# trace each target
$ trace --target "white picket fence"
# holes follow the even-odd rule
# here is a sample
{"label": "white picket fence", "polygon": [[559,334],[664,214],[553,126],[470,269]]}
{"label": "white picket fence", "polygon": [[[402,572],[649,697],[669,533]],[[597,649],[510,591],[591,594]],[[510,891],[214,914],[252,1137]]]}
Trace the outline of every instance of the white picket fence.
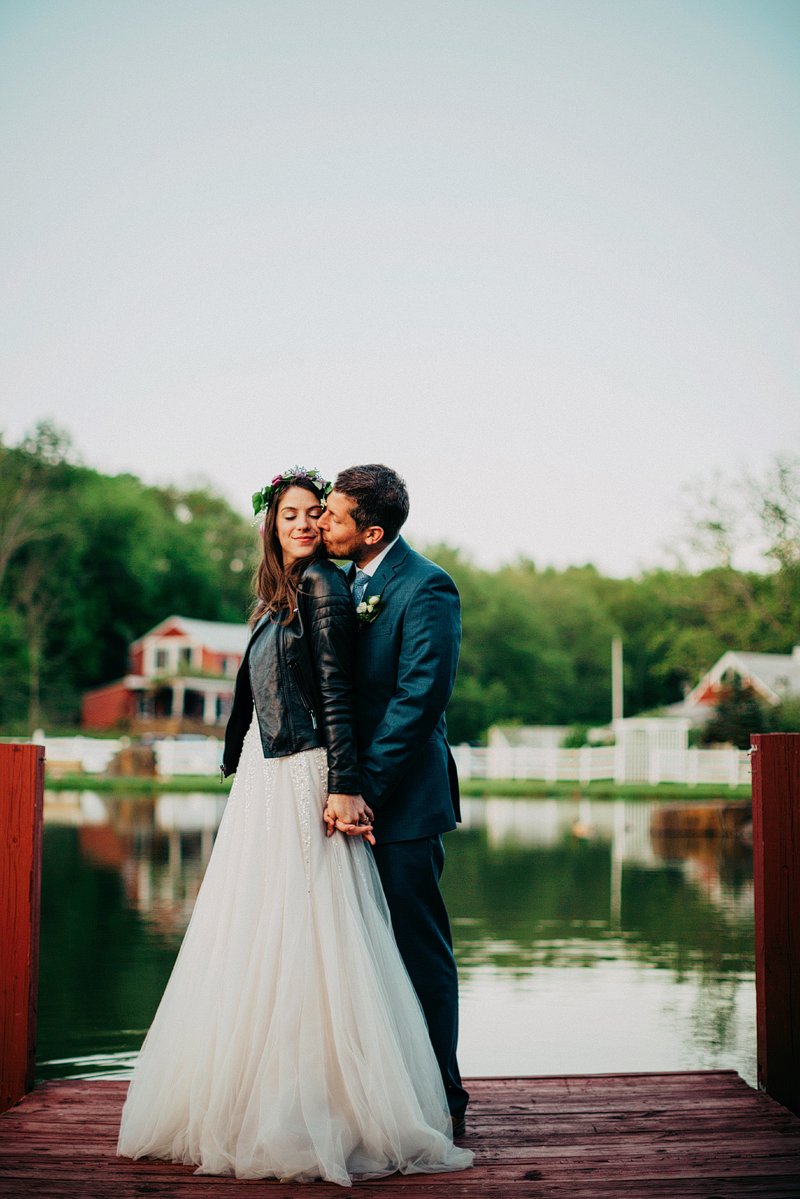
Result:
{"label": "white picket fence", "polygon": [[81,773],[98,774],[105,772],[112,758],[128,742],[118,739],[92,738],[80,735],[72,737],[49,737],[37,730],[32,739],[33,743],[45,746],[45,763],[49,762],[76,767]]}
{"label": "white picket fence", "polygon": [[[597,780],[612,780],[618,783],[645,783],[678,782],[690,785],[711,784],[732,787],[750,782],[750,760],[747,752],[734,749],[651,749],[631,755],[620,746],[584,747],[578,749],[495,746],[485,748],[457,745],[452,747],[460,778],[521,779],[585,784]],[[180,775],[212,775],[218,772],[222,751],[222,743],[213,737],[200,740],[163,739],[153,742],[158,773],[166,777]],[[112,757],[128,742],[120,740],[78,736],[70,738],[41,737],[37,742],[45,745],[47,762],[74,764],[82,772],[94,774],[105,772]]]}
{"label": "white picket fence", "polygon": [[223,750],[222,742],[213,737],[200,741],[162,740],[154,742],[157,772],[160,776],[218,774]]}
{"label": "white picket fence", "polygon": [[452,748],[460,778],[528,779],[551,782],[572,781],[585,784],[597,780],[612,780],[618,783],[645,783],[680,782],[691,786],[706,783],[734,787],[751,783],[749,752],[736,749],[651,749],[647,754],[626,755],[621,746],[583,747],[578,749],[493,746],[485,749],[458,744]]}
{"label": "white picket fence", "polygon": [[[214,737],[200,740],[160,739],[152,743],[155,752],[157,773],[166,777],[177,775],[211,775],[218,773],[222,754],[222,743]],[[45,746],[46,762],[74,766],[83,773],[100,774],[106,771],[111,760],[118,751],[130,743],[126,740],[93,738],[78,735],[69,738],[34,736],[34,742]]]}

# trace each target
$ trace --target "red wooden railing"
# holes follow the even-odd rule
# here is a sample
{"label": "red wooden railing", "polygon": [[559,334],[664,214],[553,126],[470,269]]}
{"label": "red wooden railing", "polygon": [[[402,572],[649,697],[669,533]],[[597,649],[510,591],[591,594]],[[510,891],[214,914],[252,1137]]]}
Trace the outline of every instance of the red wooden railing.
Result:
{"label": "red wooden railing", "polygon": [[784,1106],[800,1116],[800,733],[756,735],[752,736],[752,764],[757,1033],[759,1085]]}
{"label": "red wooden railing", "polygon": [[38,968],[42,817],[44,777],[44,747],[31,745],[3,744],[0,748],[0,819],[3,823],[0,838],[0,1112],[5,1111],[33,1087],[35,1059],[35,1040]]}

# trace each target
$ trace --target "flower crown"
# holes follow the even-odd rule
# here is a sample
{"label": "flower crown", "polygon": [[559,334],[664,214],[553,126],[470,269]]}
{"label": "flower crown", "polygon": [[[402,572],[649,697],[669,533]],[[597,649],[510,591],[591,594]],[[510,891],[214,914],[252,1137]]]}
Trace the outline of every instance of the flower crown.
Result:
{"label": "flower crown", "polygon": [[323,506],[333,487],[332,483],[324,479],[320,472],[315,468],[308,469],[300,466],[294,466],[275,476],[270,483],[266,485],[252,496],[253,511],[256,517],[265,514],[280,490],[293,483],[308,482],[319,495]]}

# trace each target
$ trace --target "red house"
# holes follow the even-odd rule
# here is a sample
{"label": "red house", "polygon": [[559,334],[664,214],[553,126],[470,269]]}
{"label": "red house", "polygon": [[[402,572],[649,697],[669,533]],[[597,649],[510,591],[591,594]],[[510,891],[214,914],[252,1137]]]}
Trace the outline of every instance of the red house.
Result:
{"label": "red house", "polygon": [[136,732],[155,731],[163,733],[191,732],[221,734],[230,711],[234,682],[249,636],[248,625],[197,620],[173,614],[132,643],[129,650],[129,673],[121,679],[84,693],[82,701],[82,726],[87,729],[126,728]]}

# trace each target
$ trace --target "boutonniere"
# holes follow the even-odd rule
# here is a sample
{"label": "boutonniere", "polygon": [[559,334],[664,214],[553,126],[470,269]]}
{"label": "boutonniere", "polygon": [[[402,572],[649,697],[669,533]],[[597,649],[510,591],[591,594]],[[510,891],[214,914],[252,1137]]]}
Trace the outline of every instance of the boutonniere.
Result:
{"label": "boutonniere", "polygon": [[360,622],[367,624],[372,623],[378,616],[383,607],[383,603],[380,595],[373,595],[362,600],[356,607],[356,615]]}

